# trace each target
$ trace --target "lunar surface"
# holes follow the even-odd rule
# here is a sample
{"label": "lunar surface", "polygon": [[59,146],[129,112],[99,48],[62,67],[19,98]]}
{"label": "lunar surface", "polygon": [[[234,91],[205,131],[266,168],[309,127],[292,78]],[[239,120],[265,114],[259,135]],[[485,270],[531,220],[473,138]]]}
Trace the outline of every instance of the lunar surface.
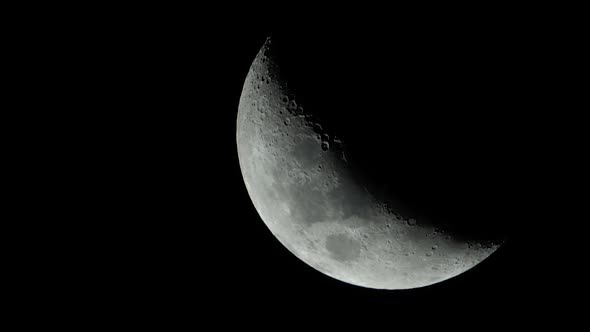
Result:
{"label": "lunar surface", "polygon": [[[487,239],[480,233],[470,236],[469,230],[458,229],[470,223],[459,223],[460,227],[450,223],[437,223],[432,214],[417,213],[402,202],[403,195],[390,195],[392,189],[380,190],[378,179],[368,180],[370,172],[359,172],[367,158],[362,159],[351,147],[361,143],[349,141],[351,136],[341,136],[315,113],[312,98],[302,99],[281,68],[281,55],[274,50],[275,40],[268,38],[254,60],[245,81],[239,104],[237,123],[237,143],[240,166],[248,193],[259,215],[275,237],[294,255],[318,271],[346,283],[375,289],[406,289],[427,286],[454,277],[475,266],[495,251],[503,242],[496,237]],[[399,191],[409,187],[400,182]]]}

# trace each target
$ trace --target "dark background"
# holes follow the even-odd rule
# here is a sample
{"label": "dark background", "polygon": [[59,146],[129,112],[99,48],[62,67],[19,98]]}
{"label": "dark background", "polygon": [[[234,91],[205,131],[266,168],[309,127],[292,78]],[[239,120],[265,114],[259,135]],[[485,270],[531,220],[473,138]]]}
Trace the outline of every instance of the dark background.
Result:
{"label": "dark background", "polygon": [[[78,215],[92,221],[76,227],[80,246],[91,246],[91,252],[77,252],[73,272],[64,279],[76,288],[72,303],[91,303],[100,316],[194,324],[249,324],[277,329],[296,323],[352,324],[366,328],[373,324],[396,329],[398,320],[411,319],[413,325],[450,327],[470,321],[482,325],[532,320],[559,305],[555,297],[565,290],[555,251],[556,245],[546,226],[560,222],[564,212],[552,209],[559,199],[553,171],[561,160],[556,145],[558,95],[555,88],[555,66],[548,65],[563,41],[555,37],[551,20],[536,18],[531,12],[499,17],[480,11],[442,15],[435,10],[428,15],[374,15],[371,10],[350,16],[329,15],[309,17],[303,14],[268,19],[254,7],[234,15],[210,16],[210,11],[182,8],[143,7],[110,12],[87,23],[85,15],[63,26],[63,34],[56,33],[72,51],[58,56],[72,68],[69,95],[74,95],[69,106],[83,110],[75,113],[77,137],[90,137],[77,145],[78,154],[69,170],[82,173],[72,192]],[[485,141],[504,170],[481,186],[471,184],[471,189],[492,199],[487,204],[509,229],[509,241],[483,263],[451,280],[424,288],[400,291],[383,291],[352,286],[323,275],[296,258],[273,237],[256,212],[247,193],[240,173],[235,139],[237,110],[242,86],[251,63],[267,36],[272,34],[291,37],[299,43],[318,46],[320,62],[316,61],[305,47],[296,52],[310,67],[303,68],[313,75],[318,70],[335,84],[329,90],[333,95],[355,93],[342,83],[346,69],[358,80],[371,72],[371,86],[358,86],[365,95],[379,90],[371,105],[396,104],[413,106],[402,112],[383,115],[377,107],[357,121],[380,135],[375,152],[387,145],[390,119],[407,121],[402,133],[409,135],[427,118],[432,129],[440,122],[469,133],[450,138],[435,130],[446,146],[450,141],[469,146],[473,136],[480,140],[502,132],[502,139]],[[411,68],[424,71],[424,62],[433,70],[445,70],[441,63],[473,64],[491,57],[486,48],[497,55],[499,68],[483,66],[494,92],[481,97],[492,102],[482,105],[475,96],[464,100],[461,93],[443,93],[471,88],[463,82],[459,88],[436,89],[447,82],[435,82],[422,90],[434,92],[436,97],[415,92]],[[461,101],[460,110],[448,117],[428,111],[442,98]],[[346,100],[337,100],[344,118],[355,122],[357,116]],[[388,98],[391,84],[403,89],[404,101]],[[456,151],[442,157],[460,162],[465,154]],[[476,52],[457,58],[451,54],[457,48]],[[397,44],[408,46],[409,51],[395,55]],[[48,44],[44,52],[59,50],[58,42]],[[409,81],[392,80],[399,69]],[[472,127],[471,113],[484,127]],[[479,31],[494,42],[482,44]],[[321,94],[308,97],[326,103]],[[358,46],[369,40],[368,52]],[[468,73],[476,78],[480,72],[478,68]],[[343,59],[359,59],[360,66]],[[391,53],[404,62],[391,61]],[[80,194],[89,188],[93,188],[91,195]],[[439,147],[431,147],[431,153],[440,153]],[[72,32],[83,24],[87,29]],[[360,106],[359,98],[350,102]]]}

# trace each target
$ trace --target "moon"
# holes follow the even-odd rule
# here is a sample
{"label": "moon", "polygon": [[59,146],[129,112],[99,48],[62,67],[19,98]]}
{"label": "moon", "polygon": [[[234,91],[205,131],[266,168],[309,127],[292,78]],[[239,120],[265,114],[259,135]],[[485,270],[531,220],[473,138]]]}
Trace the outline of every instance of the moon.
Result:
{"label": "moon", "polygon": [[[470,214],[470,222],[455,224],[436,220],[436,214],[421,213],[420,204],[408,204],[403,193],[418,190],[400,181],[390,181],[385,190],[380,185],[380,180],[369,179],[371,172],[361,171],[369,158],[363,158],[358,145],[367,144],[367,140],[355,140],[319,115],[313,97],[303,98],[282,66],[284,62],[273,38],[268,38],[256,56],[246,77],[239,103],[236,138],[239,162],[245,185],[255,208],[270,231],[291,253],[319,272],[346,283],[374,289],[408,289],[426,286],[441,282],[465,272],[484,260],[501,246],[504,240],[494,236],[489,238],[465,226],[478,221]],[[436,195],[445,196],[444,184]],[[381,167],[376,173],[383,174]]]}

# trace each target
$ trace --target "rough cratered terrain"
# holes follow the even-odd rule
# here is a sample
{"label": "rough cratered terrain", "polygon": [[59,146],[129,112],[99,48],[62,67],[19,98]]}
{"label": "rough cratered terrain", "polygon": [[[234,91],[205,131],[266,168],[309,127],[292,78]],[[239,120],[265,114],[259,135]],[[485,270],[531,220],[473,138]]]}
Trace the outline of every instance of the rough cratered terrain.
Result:
{"label": "rough cratered terrain", "polygon": [[[469,234],[469,223],[461,222],[456,223],[441,221],[450,219],[446,213],[437,224],[436,214],[419,213],[420,204],[407,204],[413,194],[404,195],[404,191],[420,191],[420,182],[411,188],[402,177],[388,176],[387,181],[375,180],[375,176],[381,176],[387,172],[400,172],[389,166],[371,166],[377,157],[366,156],[381,148],[373,148],[364,153],[358,145],[371,144],[371,137],[352,142],[350,132],[343,127],[341,131],[316,109],[320,104],[313,104],[313,96],[303,99],[295,87],[290,85],[289,74],[282,71],[280,54],[274,50],[274,40],[268,39],[256,57],[246,78],[240,100],[237,124],[237,141],[240,166],[247,189],[256,209],[267,226],[283,245],[303,261],[319,271],[344,282],[366,287],[384,289],[405,289],[425,286],[451,278],[473,267],[494,252],[501,243],[496,235],[488,239],[475,231]],[[384,135],[378,132],[375,145],[391,144],[395,147],[396,143],[384,143]],[[405,158],[395,162],[408,168]],[[386,125],[382,125],[374,130],[383,131]],[[437,201],[424,196],[426,201]],[[395,133],[388,137],[395,140]],[[360,119],[359,126],[366,124]],[[329,103],[321,107],[330,107]]]}

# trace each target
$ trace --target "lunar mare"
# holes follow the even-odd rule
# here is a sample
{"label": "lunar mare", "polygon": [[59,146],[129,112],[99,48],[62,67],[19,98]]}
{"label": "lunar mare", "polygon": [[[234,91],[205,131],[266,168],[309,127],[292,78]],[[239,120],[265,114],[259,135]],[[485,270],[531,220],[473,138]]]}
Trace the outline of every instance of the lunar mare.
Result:
{"label": "lunar mare", "polygon": [[471,242],[458,239],[447,233],[395,211],[367,189],[351,169],[346,154],[346,142],[322,129],[322,123],[310,112],[289,86],[273,53],[273,41],[268,39],[254,60],[245,81],[239,104],[237,123],[237,143],[240,167],[247,190],[257,211],[274,236],[297,257],[320,272],[342,281],[359,286],[381,289],[405,289],[427,286],[453,277],[471,268],[486,258],[498,248],[500,243]]}

